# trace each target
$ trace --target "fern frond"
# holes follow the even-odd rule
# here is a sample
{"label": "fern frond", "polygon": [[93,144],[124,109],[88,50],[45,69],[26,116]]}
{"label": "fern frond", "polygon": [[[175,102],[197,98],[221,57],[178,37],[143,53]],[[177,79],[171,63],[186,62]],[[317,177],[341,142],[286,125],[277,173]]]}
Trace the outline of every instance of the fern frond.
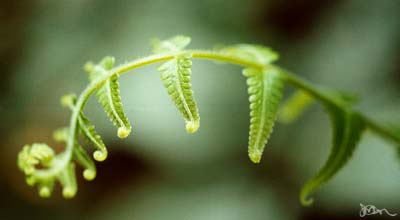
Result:
{"label": "fern frond", "polygon": [[292,122],[299,118],[304,111],[306,111],[309,106],[312,105],[315,100],[306,92],[302,90],[298,90],[288,99],[284,102],[280,110],[278,117],[279,122],[287,124]]}
{"label": "fern frond", "polygon": [[250,159],[255,163],[259,163],[265,146],[273,129],[273,126],[276,119],[277,112],[283,91],[284,83],[283,79],[277,70],[269,68],[262,70],[251,68],[243,70],[243,75],[247,77],[247,81],[250,105],[250,125],[248,151]]}
{"label": "fern frond", "polygon": [[309,180],[303,187],[300,194],[300,200],[302,204],[307,206],[313,204],[313,199],[307,197],[312,193],[321,185],[329,180],[348,162],[352,155],[361,136],[361,135],[365,128],[365,123],[359,114],[351,111],[345,111],[334,106],[326,105],[326,108],[329,113],[332,125],[333,133],[333,140],[331,152],[329,157],[322,169],[318,172],[316,176]]}
{"label": "fern frond", "polygon": [[[184,118],[186,123],[186,129],[188,133],[193,133],[197,131],[200,125],[200,118],[196,102],[193,95],[192,86],[190,80],[192,62],[191,59],[191,54],[186,53],[177,55],[172,59],[164,63],[157,69],[161,74],[161,79],[163,84],[175,105]],[[156,41],[153,45],[153,51],[158,53],[167,52],[176,52],[185,48],[190,42],[190,38],[185,36],[177,36],[168,40],[162,41]]]}
{"label": "fern frond", "polygon": [[[103,107],[109,118],[118,129],[118,137],[122,138],[126,138],[130,134],[131,130],[131,126],[124,112],[120,94],[120,92],[118,80],[119,76],[118,74],[114,74],[99,88],[96,94],[97,98],[99,102]],[[107,74],[109,70],[113,68],[114,62],[114,57],[105,57],[100,63],[99,65],[87,64],[85,68],[89,73],[89,77],[92,82],[99,77]]]}
{"label": "fern frond", "polygon": [[270,48],[258,45],[246,44],[239,44],[231,46],[225,47],[224,47],[218,50],[218,51],[223,53],[237,58],[238,59],[248,62],[255,62],[259,64],[264,66],[271,63],[275,61],[279,58],[279,56],[276,52],[271,49]]}
{"label": "fern frond", "polygon": [[190,82],[191,68],[191,59],[195,58],[226,62],[247,67],[243,72],[247,79],[250,107],[249,156],[252,161],[256,163],[260,162],[263,151],[271,133],[275,122],[284,84],[289,83],[302,91],[287,101],[282,114],[284,121],[290,121],[297,117],[312,101],[308,95],[323,103],[330,115],[333,126],[333,146],[328,160],[316,176],[307,182],[300,193],[300,201],[307,206],[313,202],[308,198],[318,187],[333,177],[349,160],[363,131],[367,127],[384,138],[395,142],[400,153],[400,130],[371,120],[361,113],[353,109],[353,105],[356,100],[354,96],[313,85],[303,80],[294,74],[270,63],[278,59],[278,54],[266,47],[256,45],[242,44],[227,47],[217,50],[184,50],[190,42],[190,37],[180,35],[164,41],[154,40],[153,45],[153,55],[137,59],[120,66],[114,67],[114,57],[105,57],[100,63],[96,64],[90,62],[85,65],[85,69],[89,74],[90,83],[78,97],[72,94],[62,97],[62,105],[70,108],[72,112],[70,127],[57,130],[53,135],[56,140],[65,143],[65,150],[57,155],[47,144],[37,143],[30,145],[25,145],[18,155],[18,166],[25,175],[27,184],[32,186],[37,184],[40,196],[49,197],[57,180],[63,187],[63,196],[67,198],[73,197],[77,191],[75,168],[75,162],[84,167],[83,176],[86,180],[93,180],[96,175],[95,163],[79,143],[79,134],[97,149],[92,156],[98,161],[104,160],[107,156],[107,149],[94,127],[85,116],[83,112],[89,98],[94,92],[110,119],[118,128],[118,137],[123,138],[128,136],[131,130],[131,126],[123,110],[118,81],[119,75],[139,67],[158,62],[166,62],[157,69],[161,72],[161,79],[174,103],[183,116],[186,122],[186,130],[191,134],[199,128],[199,115]]}

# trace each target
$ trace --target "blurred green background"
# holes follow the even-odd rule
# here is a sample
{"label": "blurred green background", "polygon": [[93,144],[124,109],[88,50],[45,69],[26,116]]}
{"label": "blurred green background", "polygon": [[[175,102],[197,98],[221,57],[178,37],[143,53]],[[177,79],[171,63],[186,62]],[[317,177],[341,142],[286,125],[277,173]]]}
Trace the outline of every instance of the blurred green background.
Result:
{"label": "blurred green background", "polygon": [[248,105],[245,80],[239,67],[198,60],[194,60],[192,81],[201,116],[201,127],[195,135],[186,134],[183,121],[164,90],[154,65],[135,70],[135,74],[124,74],[120,80],[122,96],[126,112],[133,125],[133,134],[125,140],[116,139],[116,130],[109,122],[96,100],[91,99],[86,112],[107,144],[110,154],[106,161],[98,164],[98,177],[91,183],[78,178],[79,190],[75,199],[63,200],[58,188],[50,199],[40,199],[35,189],[27,186],[22,173],[17,170],[16,161],[17,153],[25,143],[44,142],[61,149],[50,137],[54,129],[68,124],[69,113],[59,105],[59,97],[70,92],[80,93],[88,82],[82,67],[87,60],[97,61],[106,55],[113,55],[121,63],[150,54],[150,38],[166,38],[179,34],[192,36],[191,48],[210,48],[218,44],[255,43],[270,46],[281,53],[279,64],[316,83],[358,94],[363,98],[357,107],[374,118],[400,122],[400,2],[396,0],[320,0],[269,1],[255,0],[242,1],[238,0],[153,0],[147,1],[67,0],[1,1],[0,14],[1,35],[0,48],[0,111],[1,115],[0,192],[0,219],[128,219],[149,220],[260,219],[284,220],[299,219],[358,219],[359,203],[374,205],[400,214],[400,165],[393,147],[370,133],[365,134],[352,160],[335,178],[316,193],[314,207],[302,208],[298,200],[299,187],[323,165],[329,153],[330,133],[328,117],[319,106],[315,106],[296,122],[290,126],[277,125],[266,150],[261,164],[253,165],[247,157]]}

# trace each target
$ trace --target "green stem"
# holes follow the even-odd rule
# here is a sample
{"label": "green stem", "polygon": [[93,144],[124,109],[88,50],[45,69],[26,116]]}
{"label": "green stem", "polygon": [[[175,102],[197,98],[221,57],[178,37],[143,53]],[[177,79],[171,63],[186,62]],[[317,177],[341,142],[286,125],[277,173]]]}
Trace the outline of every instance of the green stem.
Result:
{"label": "green stem", "polygon": [[[88,99],[105,81],[115,74],[122,74],[139,67],[155,63],[169,60],[173,58],[178,54],[174,53],[166,53],[168,54],[154,55],[132,61],[114,68],[110,70],[107,74],[89,84],[87,88],[81,93],[73,110],[70,123],[70,134],[65,151],[60,159],[54,162],[54,166],[46,170],[39,170],[35,171],[34,176],[40,179],[44,179],[55,176],[67,166],[72,157],[74,141],[78,132],[78,128],[77,126],[79,114],[83,110]],[[271,65],[269,66],[280,69],[279,73],[283,74],[287,81],[289,83],[293,86],[306,91],[316,98],[324,102],[338,107],[344,110],[348,110],[341,103],[319,91],[320,89],[301,79],[294,74],[277,66]],[[193,58],[211,60],[224,62],[249,67],[260,68],[264,68],[266,67],[254,62],[249,62],[228,54],[205,50],[185,50],[178,53],[191,53]],[[396,143],[400,143],[400,137],[397,136],[384,127],[362,115],[366,123],[371,130],[385,138],[393,141]]]}

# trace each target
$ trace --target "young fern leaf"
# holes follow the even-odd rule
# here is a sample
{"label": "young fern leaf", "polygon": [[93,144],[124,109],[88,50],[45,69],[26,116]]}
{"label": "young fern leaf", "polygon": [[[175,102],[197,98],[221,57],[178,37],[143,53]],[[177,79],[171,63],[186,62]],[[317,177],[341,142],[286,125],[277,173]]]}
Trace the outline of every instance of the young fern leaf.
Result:
{"label": "young fern leaf", "polygon": [[[99,102],[103,107],[109,118],[118,129],[118,138],[126,138],[130,134],[131,130],[131,126],[124,112],[122,103],[120,95],[120,92],[118,80],[119,76],[118,74],[114,74],[99,88],[96,94],[97,98]],[[108,73],[109,70],[111,70],[114,64],[115,60],[113,57],[107,57],[103,58],[99,65],[94,65],[90,63],[86,64],[85,68],[89,75],[90,81],[93,81],[102,76]]]}
{"label": "young fern leaf", "polygon": [[94,126],[90,122],[84,115],[85,114],[81,113],[78,119],[79,126],[79,130],[80,132],[88,143],[93,144],[96,149],[97,149],[93,154],[94,159],[97,161],[104,161],[107,157],[108,154],[107,149],[104,143],[101,138],[97,133]]}
{"label": "young fern leaf", "polygon": [[[161,79],[163,84],[175,105],[186,121],[186,129],[188,133],[193,133],[197,131],[200,125],[200,118],[196,102],[193,95],[192,87],[190,81],[191,69],[192,63],[190,54],[179,54],[172,59],[164,63],[157,69],[161,74]],[[178,36],[168,40],[160,42],[154,46],[154,52],[176,52],[182,49],[190,43],[190,38],[182,36]]]}
{"label": "young fern leaf", "polygon": [[[83,113],[87,101],[94,91],[98,99],[110,119],[118,128],[118,136],[122,138],[128,136],[131,130],[131,126],[123,110],[121,100],[118,82],[118,75],[136,68],[161,61],[166,62],[159,67],[163,83],[176,106],[186,120],[186,129],[191,133],[196,131],[199,126],[199,115],[190,82],[191,66],[191,58],[199,58],[232,63],[248,67],[242,72],[247,78],[250,107],[249,156],[254,163],[260,162],[265,145],[272,131],[282,94],[283,87],[285,82],[305,91],[316,100],[324,103],[332,121],[333,133],[333,146],[328,160],[316,176],[307,182],[300,193],[300,201],[307,206],[313,202],[309,197],[318,187],[330,179],[344,166],[351,156],[363,131],[367,127],[384,138],[393,141],[397,146],[400,153],[400,129],[391,128],[371,120],[361,113],[354,110],[352,106],[356,100],[353,96],[313,85],[301,79],[294,74],[277,66],[269,64],[278,58],[278,54],[266,47],[246,44],[240,44],[212,51],[208,50],[183,50],[190,42],[190,38],[180,35],[165,41],[155,40],[153,50],[156,55],[141,58],[114,68],[114,58],[106,57],[98,64],[88,63],[85,67],[91,82],[79,97],[78,102],[74,95],[69,95],[62,98],[63,105],[69,107],[72,112],[70,127],[57,130],[54,134],[55,139],[66,144],[65,150],[57,155],[48,145],[40,143],[25,145],[18,155],[18,166],[25,175],[27,184],[31,186],[37,184],[40,196],[49,197],[57,180],[63,187],[63,195],[67,198],[73,197],[77,191],[75,168],[75,162],[84,167],[83,175],[85,179],[90,180],[94,179],[96,175],[95,163],[78,142],[78,133],[96,147],[94,158],[98,161],[104,160],[107,156],[107,150],[102,140]],[[283,117],[289,122],[296,117],[313,101],[304,93],[300,92],[287,102],[283,112]]]}
{"label": "young fern leaf", "polygon": [[315,191],[318,187],[329,180],[348,162],[352,155],[361,136],[361,135],[365,128],[365,123],[361,116],[357,113],[347,110],[340,109],[334,106],[325,105],[328,112],[329,112],[333,131],[333,144],[330,155],[327,161],[320,171],[302,187],[300,195],[300,200],[303,205],[308,206],[313,203],[313,199],[308,196]]}
{"label": "young fern leaf", "polygon": [[252,68],[248,68],[243,70],[243,75],[247,77],[247,81],[250,105],[250,125],[249,138],[248,151],[250,159],[255,163],[259,163],[265,146],[273,129],[273,126],[276,119],[278,109],[282,96],[284,84],[284,80],[276,69],[270,68],[262,70]]}
{"label": "young fern leaf", "polygon": [[302,90],[298,90],[287,100],[285,101],[280,110],[278,117],[279,122],[283,123],[288,124],[294,121],[301,116],[303,112],[304,112],[313,104],[315,100],[306,92]]}

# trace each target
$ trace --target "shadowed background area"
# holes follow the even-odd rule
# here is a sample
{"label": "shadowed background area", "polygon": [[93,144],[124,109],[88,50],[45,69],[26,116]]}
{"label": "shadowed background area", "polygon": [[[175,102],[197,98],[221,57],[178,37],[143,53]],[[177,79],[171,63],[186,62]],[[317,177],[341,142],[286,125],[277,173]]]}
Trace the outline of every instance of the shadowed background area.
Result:
{"label": "shadowed background area", "polygon": [[[120,77],[121,94],[126,113],[133,126],[133,133],[127,139],[119,140],[116,136],[116,131],[95,99],[90,98],[86,112],[111,152],[107,160],[97,164],[98,177],[90,183],[78,177],[78,195],[70,200],[61,199],[59,186],[50,199],[40,199],[35,189],[28,187],[16,165],[17,154],[24,144],[44,141],[59,150],[63,148],[51,139],[52,130],[69,124],[69,112],[60,106],[58,97],[71,92],[80,93],[89,81],[81,66],[88,60],[97,61],[107,55],[115,56],[118,64],[150,54],[150,39],[157,37],[163,39],[179,34],[192,36],[191,48],[211,48],[219,44],[256,43],[272,47],[280,53],[278,64],[315,83],[357,94],[362,98],[357,108],[376,119],[400,122],[400,2],[395,0],[312,1],[210,0],[187,1],[181,0],[117,1],[97,0],[58,1],[42,0],[30,1],[2,1],[0,9],[1,38],[0,45],[0,113],[1,117],[0,192],[0,219],[7,219],[138,219],[143,220],[164,219],[217,220],[268,219],[278,220],[305,219],[359,219],[360,203],[373,205],[400,214],[400,164],[393,147],[370,133],[365,133],[349,164],[336,176],[316,193],[314,206],[306,209],[299,204],[298,194],[303,183],[317,172],[328,156],[331,137],[328,118],[319,105],[314,106],[300,119],[289,126],[277,124],[259,165],[252,164],[247,157],[247,144],[249,112],[245,80],[240,67],[194,59],[192,82],[201,117],[201,127],[196,134],[186,134],[183,120],[173,105],[161,83],[155,65],[147,66]],[[372,219],[394,219],[387,216],[376,216]],[[286,93],[293,91],[288,87]]]}

